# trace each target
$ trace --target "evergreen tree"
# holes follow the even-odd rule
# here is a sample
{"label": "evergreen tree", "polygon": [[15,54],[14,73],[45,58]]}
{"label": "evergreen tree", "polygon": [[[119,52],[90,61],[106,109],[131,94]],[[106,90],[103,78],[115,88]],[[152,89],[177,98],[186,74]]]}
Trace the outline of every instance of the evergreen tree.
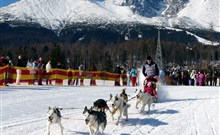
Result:
{"label": "evergreen tree", "polygon": [[108,72],[112,72],[113,70],[113,66],[112,62],[111,57],[108,51],[106,53],[105,51],[105,55],[104,59],[105,57],[104,62],[103,70]]}
{"label": "evergreen tree", "polygon": [[55,47],[52,51],[51,53],[51,57],[50,58],[52,67],[56,67],[58,62],[60,62],[63,68],[66,68],[66,59],[64,53],[62,51],[60,46],[59,45],[55,45]]}
{"label": "evergreen tree", "polygon": [[122,56],[122,60],[123,66],[127,60],[127,52],[128,51],[124,50]]}
{"label": "evergreen tree", "polygon": [[43,52],[46,53],[50,50],[49,49],[47,45],[46,44],[43,48]]}

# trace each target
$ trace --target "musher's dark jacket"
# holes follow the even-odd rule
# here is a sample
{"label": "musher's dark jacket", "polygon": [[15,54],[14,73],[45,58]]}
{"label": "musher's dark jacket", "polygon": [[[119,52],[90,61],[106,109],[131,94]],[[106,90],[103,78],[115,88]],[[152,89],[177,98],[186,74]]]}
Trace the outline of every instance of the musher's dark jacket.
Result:
{"label": "musher's dark jacket", "polygon": [[150,64],[149,64],[146,62],[143,66],[142,72],[145,77],[148,76],[158,76],[159,74],[159,70],[157,64],[154,62],[152,60]]}

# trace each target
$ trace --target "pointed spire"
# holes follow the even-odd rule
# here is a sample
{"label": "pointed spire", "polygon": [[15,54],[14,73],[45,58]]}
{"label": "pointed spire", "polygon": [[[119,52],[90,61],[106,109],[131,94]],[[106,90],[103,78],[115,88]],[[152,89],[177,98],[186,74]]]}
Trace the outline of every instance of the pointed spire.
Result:
{"label": "pointed spire", "polygon": [[160,28],[158,28],[158,34],[157,47],[156,52],[155,61],[157,64],[159,69],[163,69],[162,53],[161,49],[160,38]]}

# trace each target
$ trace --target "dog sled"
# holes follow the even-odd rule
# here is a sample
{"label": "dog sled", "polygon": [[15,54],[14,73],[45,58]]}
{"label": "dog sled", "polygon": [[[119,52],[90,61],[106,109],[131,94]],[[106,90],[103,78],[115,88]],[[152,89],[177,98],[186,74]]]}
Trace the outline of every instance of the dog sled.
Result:
{"label": "dog sled", "polygon": [[144,82],[143,86],[144,84],[144,93],[147,93],[154,97],[155,97],[155,103],[157,101],[157,97],[158,97],[157,93],[158,85],[158,80],[153,77],[147,77],[149,78],[145,78]]}

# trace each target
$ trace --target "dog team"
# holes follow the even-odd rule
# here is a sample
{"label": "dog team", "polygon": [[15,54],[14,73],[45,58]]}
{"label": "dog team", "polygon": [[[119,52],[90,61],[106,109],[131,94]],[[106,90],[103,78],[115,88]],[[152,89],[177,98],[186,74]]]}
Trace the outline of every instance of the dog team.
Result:
{"label": "dog team", "polygon": [[[96,100],[90,108],[85,107],[83,111],[84,118],[85,122],[88,127],[90,135],[96,135],[99,131],[100,127],[101,129],[102,134],[103,133],[107,124],[107,118],[106,111],[109,111],[111,115],[112,119],[113,122],[115,120],[114,117],[115,115],[116,119],[116,123],[114,124],[118,125],[122,115],[126,117],[125,118],[126,122],[128,119],[128,109],[130,106],[130,104],[128,104],[129,98],[128,100],[128,96],[126,93],[126,89],[122,89],[122,93],[118,96],[118,94],[114,96],[110,93],[110,99],[107,101],[103,99],[100,99]],[[129,100],[136,98],[136,106],[135,104],[136,109],[139,109],[138,106],[140,104],[142,105],[140,111],[141,114],[145,109],[145,106],[148,105],[148,108],[147,113],[151,112],[150,111],[151,104],[155,102],[155,98],[149,94],[147,93],[142,92],[142,90],[137,91],[139,90],[136,89],[135,94],[136,95]],[[50,135],[50,128],[51,124],[58,124],[60,128],[61,131],[61,135],[63,135],[63,129],[64,129],[61,123],[61,117],[60,108],[55,107],[53,108],[49,107],[48,110],[47,114],[48,118],[47,123],[47,135]],[[109,100],[112,104],[112,109],[111,111],[107,103]]]}

